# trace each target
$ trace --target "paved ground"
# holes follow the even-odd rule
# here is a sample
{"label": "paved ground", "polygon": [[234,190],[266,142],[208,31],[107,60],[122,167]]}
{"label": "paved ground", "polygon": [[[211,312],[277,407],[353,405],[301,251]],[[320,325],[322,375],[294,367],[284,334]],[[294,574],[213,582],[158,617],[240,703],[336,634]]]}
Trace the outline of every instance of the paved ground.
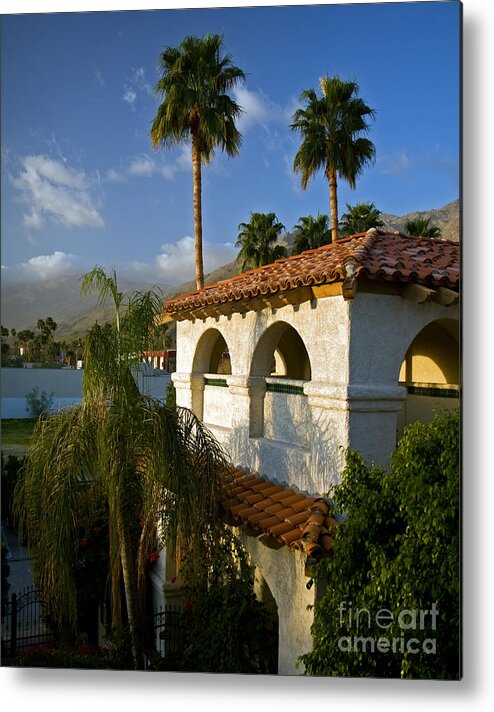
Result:
{"label": "paved ground", "polygon": [[9,597],[13,592],[18,594],[28,587],[33,586],[33,579],[27,550],[19,544],[18,540],[15,534],[2,524],[2,539],[7,545],[10,556],[8,562],[10,568],[9,579],[10,588],[9,591]]}

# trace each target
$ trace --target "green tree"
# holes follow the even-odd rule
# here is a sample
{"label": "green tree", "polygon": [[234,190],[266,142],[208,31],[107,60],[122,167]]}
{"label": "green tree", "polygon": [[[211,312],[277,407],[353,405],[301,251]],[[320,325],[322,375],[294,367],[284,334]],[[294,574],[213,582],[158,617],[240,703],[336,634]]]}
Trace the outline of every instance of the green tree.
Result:
{"label": "green tree", "polygon": [[[313,628],[313,650],[302,657],[309,675],[459,679],[460,621],[460,604],[459,423],[458,411],[436,416],[428,426],[418,421],[406,429],[393,454],[388,474],[375,465],[366,465],[358,453],[349,451],[341,483],[333,493],[336,509],[345,515],[344,521],[336,526],[334,555],[316,564],[315,578],[327,590],[316,604]],[[383,637],[392,644],[378,649],[375,644]],[[364,651],[362,641],[355,641],[355,636],[374,640],[374,647],[368,640]],[[379,611],[391,612],[376,620]],[[414,639],[413,648],[407,647],[410,639]],[[364,613],[356,617],[358,609]]]}
{"label": "green tree", "polygon": [[29,351],[29,347],[32,341],[35,337],[34,331],[26,329],[18,332],[17,337],[20,345],[23,349],[23,356],[27,359],[30,355]]}
{"label": "green tree", "polygon": [[284,245],[276,244],[279,237],[285,228],[278,220],[274,212],[268,213],[251,212],[251,217],[249,223],[239,223],[239,233],[236,246],[240,248],[237,258],[241,265],[242,271],[249,267],[254,269],[288,255]]}
{"label": "green tree", "polygon": [[151,138],[154,149],[161,145],[167,147],[191,141],[192,147],[194,218],[195,241],[196,281],[198,290],[204,286],[202,239],[202,227],[201,166],[209,163],[218,147],[226,151],[229,156],[237,156],[241,143],[241,136],[235,124],[242,110],[228,94],[245,76],[242,70],[233,65],[228,54],[222,55],[223,38],[219,35],[211,34],[203,38],[187,36],[178,47],[168,47],[160,54],[159,65],[161,76],[154,90],[162,100],[151,128]]}
{"label": "green tree", "polygon": [[431,225],[431,218],[418,217],[418,218],[406,222],[405,227],[405,232],[411,235],[432,238],[441,238],[441,229],[437,226]]}
{"label": "green tree", "polygon": [[340,230],[341,237],[347,237],[359,233],[366,232],[371,228],[384,226],[384,222],[380,219],[381,211],[376,208],[373,202],[369,203],[358,203],[352,206],[347,203],[346,207],[348,212],[341,215]]}
{"label": "green tree", "polygon": [[[209,579],[212,560],[221,555],[225,540],[225,528],[219,517],[219,501],[224,495],[225,472],[228,466],[224,453],[211,435],[189,410],[171,409],[140,394],[131,372],[148,344],[150,328],[162,307],[161,297],[154,292],[136,293],[125,302],[114,273],[108,276],[99,266],[83,277],[82,293],[96,290],[101,301],[111,300],[114,308],[114,323],[103,326],[95,324],[86,335],[84,351],[85,364],[82,403],[38,422],[25,468],[15,492],[15,508],[22,536],[26,537],[32,556],[36,579],[46,596],[50,612],[62,637],[74,638],[78,622],[76,572],[81,543],[77,519],[81,498],[92,492],[102,492],[107,505],[112,612],[112,623],[115,628],[129,625],[134,667],[142,666],[146,570],[149,554],[156,549],[156,536],[167,542],[179,542],[187,560],[189,579],[199,586]],[[120,596],[122,582],[125,595],[125,608]]]}
{"label": "green tree", "polygon": [[355,189],[356,181],[365,166],[375,159],[375,148],[372,142],[363,136],[369,131],[368,121],[376,113],[358,95],[359,87],[355,81],[343,81],[337,76],[330,78],[326,75],[320,79],[320,96],[312,89],[304,90],[299,98],[306,105],[294,113],[291,129],[300,133],[303,140],[294,159],[294,170],[301,175],[302,188],[307,188],[308,182],[319,170],[323,170],[329,183],[331,224],[333,242],[338,238],[337,177],[347,181],[351,187]]}
{"label": "green tree", "polygon": [[322,246],[331,243],[331,232],[328,225],[328,216],[318,214],[317,218],[310,216],[301,217],[298,223],[295,227],[295,237],[291,255],[299,254],[305,250],[314,249]]}

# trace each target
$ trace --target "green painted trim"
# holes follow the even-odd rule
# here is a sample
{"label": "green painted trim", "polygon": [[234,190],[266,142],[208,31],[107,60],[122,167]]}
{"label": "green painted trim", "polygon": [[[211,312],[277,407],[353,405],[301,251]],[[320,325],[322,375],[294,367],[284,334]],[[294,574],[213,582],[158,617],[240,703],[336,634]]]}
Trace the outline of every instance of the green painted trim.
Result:
{"label": "green painted trim", "polygon": [[228,387],[228,385],[226,379],[218,378],[205,378],[205,385],[207,385],[219,387]]}
{"label": "green painted trim", "polygon": [[291,394],[304,395],[303,386],[288,385],[290,384],[267,383],[267,391],[271,392],[287,394]]}
{"label": "green painted trim", "polygon": [[407,386],[407,392],[410,394],[422,396],[429,396],[437,398],[453,398],[458,399],[460,394],[459,395],[459,390],[451,388],[441,388],[427,387],[411,386]]}

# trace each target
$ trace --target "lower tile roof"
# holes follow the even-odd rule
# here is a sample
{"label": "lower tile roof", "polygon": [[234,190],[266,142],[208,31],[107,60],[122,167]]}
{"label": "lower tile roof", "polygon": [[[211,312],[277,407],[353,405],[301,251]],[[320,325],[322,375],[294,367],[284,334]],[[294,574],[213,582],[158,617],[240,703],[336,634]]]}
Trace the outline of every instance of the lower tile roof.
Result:
{"label": "lower tile roof", "polygon": [[328,501],[321,497],[311,497],[283,485],[272,482],[254,473],[247,473],[240,469],[234,469],[228,488],[228,498],[222,504],[227,522],[242,528],[249,534],[259,536],[264,543],[274,548],[285,545],[304,552],[311,560],[317,560],[330,553],[333,547],[336,522],[330,515],[330,507]]}

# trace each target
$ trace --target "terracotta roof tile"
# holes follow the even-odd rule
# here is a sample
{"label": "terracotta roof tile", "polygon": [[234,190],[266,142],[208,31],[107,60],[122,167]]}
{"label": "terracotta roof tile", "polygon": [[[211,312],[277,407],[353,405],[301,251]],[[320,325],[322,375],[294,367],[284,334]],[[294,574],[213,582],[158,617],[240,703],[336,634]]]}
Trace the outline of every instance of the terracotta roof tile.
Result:
{"label": "terracotta roof tile", "polygon": [[262,536],[273,539],[282,544],[304,551],[313,558],[318,558],[330,552],[334,543],[332,536],[336,522],[329,515],[329,506],[325,499],[310,497],[256,475],[234,469],[231,474],[232,482],[228,496],[231,498],[222,503],[228,520],[241,527],[245,526],[252,534],[252,530]]}
{"label": "terracotta roof tile", "polygon": [[314,286],[343,281],[347,276],[346,266],[350,261],[355,267],[355,279],[367,278],[373,280],[404,283],[414,282],[430,287],[444,286],[454,290],[459,289],[459,244],[451,241],[409,236],[399,232],[389,233],[374,228],[368,231],[292,257],[283,259],[218,283],[165,302],[165,313],[172,315],[223,303],[240,301],[306,286]]}

